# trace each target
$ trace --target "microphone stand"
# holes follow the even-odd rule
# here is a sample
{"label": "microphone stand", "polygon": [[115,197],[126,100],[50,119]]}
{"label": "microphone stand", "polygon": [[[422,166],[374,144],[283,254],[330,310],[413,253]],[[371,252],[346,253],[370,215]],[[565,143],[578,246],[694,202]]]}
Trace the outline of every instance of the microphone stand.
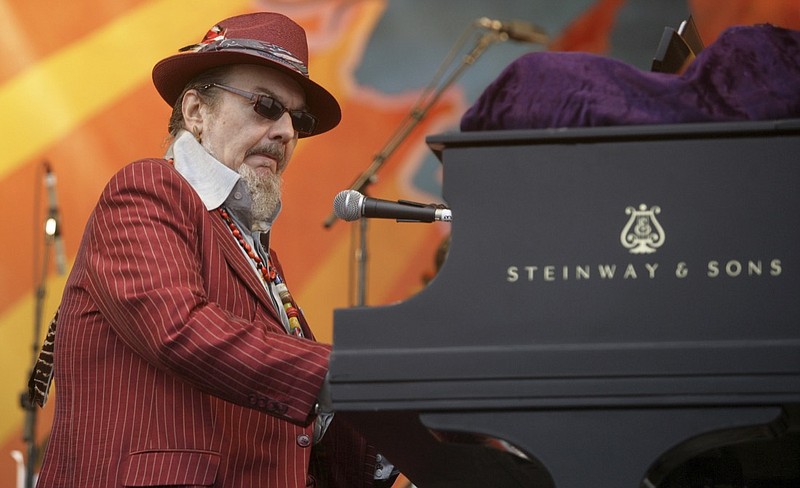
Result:
{"label": "microphone stand", "polygon": [[[51,248],[53,247],[57,228],[46,226],[44,244],[44,253],[42,257],[41,275],[36,289],[33,331],[32,360],[30,374],[35,370],[40,350],[40,337],[46,291],[47,276],[49,265]],[[20,403],[25,412],[25,421],[23,431],[23,441],[27,446],[27,453],[24,484],[24,488],[34,488],[34,474],[39,451],[36,440],[37,407],[29,397],[27,388],[20,395]],[[54,216],[48,215],[48,220]]]}
{"label": "microphone stand", "polygon": [[[359,220],[358,230],[356,238],[358,243],[358,247],[355,252],[356,270],[357,275],[356,280],[357,285],[356,290],[356,305],[361,306],[366,305],[366,294],[368,251],[367,239],[368,231],[368,219],[363,218]],[[353,227],[354,231],[357,228]]]}
{"label": "microphone stand", "polygon": [[[468,36],[477,26],[473,22],[457,41],[431,81],[400,125],[386,143],[379,153],[374,156],[370,166],[355,179],[348,189],[358,191],[366,196],[368,186],[376,181],[376,174],[398,147],[410,134],[415,127],[425,118],[432,107],[440,98],[446,89],[450,87],[493,43],[506,41],[509,37],[506,33],[493,30],[488,31],[480,36],[471,50],[462,58],[461,62],[442,84],[438,85],[439,81],[457,53],[464,45]],[[365,305],[367,243],[366,245],[366,218],[361,218],[359,245],[356,261],[359,279],[357,305]],[[323,223],[325,228],[330,228],[335,222],[337,218],[333,211]]]}

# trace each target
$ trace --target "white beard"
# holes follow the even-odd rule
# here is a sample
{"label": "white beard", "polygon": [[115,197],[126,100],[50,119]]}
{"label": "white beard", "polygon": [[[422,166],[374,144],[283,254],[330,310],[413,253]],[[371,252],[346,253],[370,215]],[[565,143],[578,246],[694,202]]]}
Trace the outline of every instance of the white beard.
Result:
{"label": "white beard", "polygon": [[241,164],[238,170],[249,190],[253,201],[251,212],[254,220],[263,221],[271,220],[278,209],[281,199],[282,178],[270,171],[267,176],[259,176],[254,169],[245,164]]}

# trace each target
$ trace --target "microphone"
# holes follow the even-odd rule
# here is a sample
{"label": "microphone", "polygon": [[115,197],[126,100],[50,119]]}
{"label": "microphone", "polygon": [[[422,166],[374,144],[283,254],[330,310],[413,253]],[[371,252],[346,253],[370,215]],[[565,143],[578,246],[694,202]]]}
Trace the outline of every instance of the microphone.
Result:
{"label": "microphone", "polygon": [[378,218],[395,219],[402,222],[417,222],[452,221],[452,212],[443,205],[433,204],[424,204],[402,200],[395,202],[367,197],[355,190],[345,190],[338,193],[334,200],[334,212],[338,218],[347,221],[353,221],[362,218]]}
{"label": "microphone", "polygon": [[542,28],[525,21],[519,20],[503,21],[491,19],[484,17],[475,21],[475,25],[501,33],[505,33],[509,39],[523,42],[527,42],[541,44],[547,44],[550,38]]}
{"label": "microphone", "polygon": [[48,217],[45,223],[45,234],[53,239],[55,254],[55,260],[56,270],[58,274],[62,275],[66,273],[66,258],[64,246],[61,236],[60,214],[59,212],[56,193],[56,176],[53,172],[48,162],[44,162],[45,171],[44,182],[48,195],[49,208]]}

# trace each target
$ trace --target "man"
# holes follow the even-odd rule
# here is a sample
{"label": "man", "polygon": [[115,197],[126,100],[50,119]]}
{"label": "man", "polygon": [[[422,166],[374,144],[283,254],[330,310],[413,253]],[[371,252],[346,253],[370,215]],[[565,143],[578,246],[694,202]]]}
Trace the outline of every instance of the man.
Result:
{"label": "man", "polygon": [[214,26],[201,42],[159,62],[153,69],[153,82],[163,98],[174,107],[169,129],[174,138],[165,159],[144,159],[126,166],[110,180],[89,220],[58,314],[53,373],[59,388],[54,423],[38,487],[199,486],[232,487],[355,486],[390,485],[376,452],[354,431],[330,415],[323,394],[331,346],[317,343],[287,288],[279,261],[268,245],[269,230],[280,209],[280,181],[300,137],[313,136],[337,126],[341,109],[332,95],[308,77],[306,33],[295,23],[278,13],[256,13],[229,18]]}

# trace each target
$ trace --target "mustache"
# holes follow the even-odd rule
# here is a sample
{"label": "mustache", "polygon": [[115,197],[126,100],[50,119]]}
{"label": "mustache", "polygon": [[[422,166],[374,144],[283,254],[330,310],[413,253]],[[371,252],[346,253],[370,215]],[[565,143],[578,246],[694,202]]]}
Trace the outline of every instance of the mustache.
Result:
{"label": "mustache", "polygon": [[284,169],[286,165],[285,157],[285,153],[283,145],[275,143],[269,143],[253,147],[246,151],[246,156],[257,155],[264,155],[277,161],[278,170],[280,171]]}

